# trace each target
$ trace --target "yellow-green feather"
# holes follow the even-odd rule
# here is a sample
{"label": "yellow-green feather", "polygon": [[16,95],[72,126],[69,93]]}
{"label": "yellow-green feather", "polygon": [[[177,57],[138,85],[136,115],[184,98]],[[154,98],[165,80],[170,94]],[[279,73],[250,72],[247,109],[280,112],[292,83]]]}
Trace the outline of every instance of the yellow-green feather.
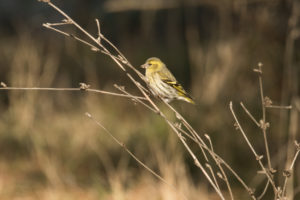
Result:
{"label": "yellow-green feather", "polygon": [[165,65],[160,59],[153,57],[154,58],[150,58],[145,62],[149,64],[148,68],[146,70],[146,76],[148,77],[152,75],[157,73],[162,81],[170,86],[175,89],[178,95],[182,97],[187,101],[193,104],[195,104],[195,103],[192,98],[183,88],[177,81],[175,77],[173,75],[168,69]]}
{"label": "yellow-green feather", "polygon": [[174,81],[163,81],[166,83],[171,86],[175,89],[176,89],[178,95],[183,97],[189,102],[195,104],[195,103],[192,99],[192,98],[183,88],[178,82]]}

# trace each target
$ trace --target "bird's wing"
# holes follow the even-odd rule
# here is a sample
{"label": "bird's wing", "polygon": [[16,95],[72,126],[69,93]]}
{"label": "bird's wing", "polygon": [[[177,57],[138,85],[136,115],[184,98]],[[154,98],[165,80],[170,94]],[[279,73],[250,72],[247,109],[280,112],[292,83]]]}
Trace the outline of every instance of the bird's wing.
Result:
{"label": "bird's wing", "polygon": [[172,87],[176,90],[178,95],[181,96],[186,100],[191,103],[195,104],[192,97],[186,92],[182,86],[176,79],[172,74],[166,67],[164,70],[157,72],[159,75],[162,81]]}
{"label": "bird's wing", "polygon": [[158,72],[162,81],[172,87],[178,91],[179,95],[184,95],[189,96],[182,86],[180,85],[182,84],[178,83],[174,76],[173,76],[169,70],[165,71]]}

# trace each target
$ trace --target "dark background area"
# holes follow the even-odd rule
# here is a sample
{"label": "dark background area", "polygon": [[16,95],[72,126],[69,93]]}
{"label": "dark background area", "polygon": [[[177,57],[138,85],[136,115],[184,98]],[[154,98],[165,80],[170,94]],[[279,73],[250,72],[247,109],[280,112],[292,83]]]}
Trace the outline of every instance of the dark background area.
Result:
{"label": "dark background area", "polygon": [[[233,101],[235,110],[250,140],[261,155],[265,153],[262,133],[240,107],[238,102],[243,102],[258,121],[262,118],[258,76],[253,70],[259,62],[263,63],[263,80],[265,96],[270,97],[275,105],[293,105],[293,110],[267,109],[267,120],[270,124],[268,136],[273,167],[278,170],[276,180],[279,184],[283,181],[282,172],[286,166],[287,156],[294,148],[292,141],[299,138],[299,104],[300,2],[295,0],[234,0],[222,1],[194,0],[154,0],[60,1],[52,1],[93,35],[97,34],[95,18],[100,20],[102,34],[118,47],[131,63],[144,73],[139,67],[149,57],[159,57],[173,73],[177,79],[196,100],[196,106],[181,102],[171,102],[187,119],[200,135],[209,134],[213,142],[215,151],[233,167],[250,186],[257,189],[256,194],[261,192],[266,181],[263,175],[257,174],[259,167],[253,155],[234,125],[234,121],[229,109],[229,102]],[[87,93],[72,92],[0,91],[0,199],[180,199],[172,190],[149,174],[83,114],[89,111],[131,150],[149,166],[191,199],[218,199],[201,173],[194,165],[175,135],[160,118],[143,107],[123,98]],[[0,6],[0,81],[15,87],[78,87],[80,82],[88,83],[93,88],[117,92],[113,84],[124,85],[130,92],[140,95],[125,75],[108,56],[91,51],[89,47],[44,28],[42,24],[48,22],[54,23],[63,20],[62,16],[46,4],[27,0],[1,0]],[[234,188],[234,193],[242,199],[250,198],[233,177],[229,176]],[[295,199],[299,198],[300,165],[296,163],[294,177]],[[65,30],[80,36],[83,34],[67,26]]]}

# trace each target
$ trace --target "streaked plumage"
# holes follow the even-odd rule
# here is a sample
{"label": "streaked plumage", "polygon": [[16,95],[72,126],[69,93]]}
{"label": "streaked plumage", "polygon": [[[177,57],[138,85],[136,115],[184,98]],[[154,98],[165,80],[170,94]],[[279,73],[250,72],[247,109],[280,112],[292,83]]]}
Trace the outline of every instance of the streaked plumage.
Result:
{"label": "streaked plumage", "polygon": [[194,104],[194,102],[192,98],[177,81],[175,77],[173,75],[167,68],[165,64],[158,58],[153,57],[148,59],[142,67],[146,69],[145,75],[147,79],[151,92],[156,96],[158,96],[169,102],[175,99],[183,100],[188,102]]}

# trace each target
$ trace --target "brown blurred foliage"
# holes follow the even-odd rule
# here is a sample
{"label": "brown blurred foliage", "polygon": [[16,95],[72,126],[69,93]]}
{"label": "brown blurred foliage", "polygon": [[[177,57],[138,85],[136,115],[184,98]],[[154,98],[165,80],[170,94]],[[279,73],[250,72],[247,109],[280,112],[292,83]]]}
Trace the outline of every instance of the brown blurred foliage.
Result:
{"label": "brown blurred foliage", "polygon": [[[250,184],[262,186],[264,181],[260,175],[253,176],[258,169],[257,164],[239,134],[234,130],[233,121],[228,108],[229,102],[244,102],[257,119],[261,118],[259,91],[257,75],[252,71],[259,61],[263,63],[263,75],[265,95],[271,98],[275,104],[292,105],[299,110],[300,6],[299,1],[285,0],[231,0],[223,1],[191,0],[185,1],[167,0],[144,1],[138,0],[112,0],[102,1],[90,0],[88,1],[56,1],[58,5],[90,32],[96,34],[95,18],[99,18],[103,34],[118,47],[134,65],[139,66],[149,57],[155,56],[161,58],[177,78],[197,101],[197,107],[181,102],[172,103],[200,133],[208,133],[214,142],[215,150],[236,169]],[[219,199],[210,189],[206,180],[187,157],[180,144],[162,120],[142,107],[122,98],[79,92],[0,91],[0,199],[180,199],[172,190],[142,169],[118,146],[101,132],[102,131],[84,116],[85,111],[90,112],[147,164],[158,172],[191,199]],[[0,80],[10,86],[21,87],[78,87],[79,82],[86,82],[94,88],[115,91],[113,83],[120,84],[137,94],[126,78],[110,59],[104,55],[98,54],[72,39],[63,37],[42,27],[42,23],[59,21],[63,18],[43,4],[33,1],[7,1],[0,1]],[[268,110],[267,116],[270,123],[269,140],[273,164],[280,172],[285,166],[286,156],[291,134],[290,111]],[[238,109],[243,125],[259,151],[264,151],[262,136],[260,132],[242,110]],[[298,163],[295,167],[295,192],[299,192],[300,166]],[[293,139],[299,139],[299,126],[292,124],[294,132]],[[237,183],[234,189],[243,198],[248,198]],[[296,117],[296,124],[300,122]],[[295,199],[300,198],[297,193]]]}

